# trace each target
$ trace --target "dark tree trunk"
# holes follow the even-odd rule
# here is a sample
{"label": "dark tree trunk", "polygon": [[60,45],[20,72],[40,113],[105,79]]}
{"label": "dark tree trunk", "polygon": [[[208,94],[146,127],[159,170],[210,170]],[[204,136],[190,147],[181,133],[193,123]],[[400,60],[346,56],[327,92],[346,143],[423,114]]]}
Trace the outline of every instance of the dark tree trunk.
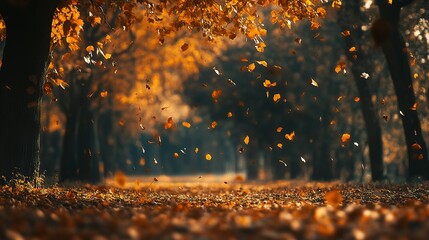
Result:
{"label": "dark tree trunk", "polygon": [[[363,48],[361,48],[362,38],[360,5],[360,1],[345,1],[339,13],[338,23],[343,30],[350,30],[351,32],[350,36],[344,38],[345,43],[344,50],[350,63],[352,63],[351,69],[354,81],[357,87],[360,99],[360,104],[364,120],[369,150],[372,180],[375,181],[379,181],[383,179],[383,153],[381,129],[379,119],[374,105],[371,100],[371,92],[366,79],[361,77],[362,72],[368,72],[372,67],[364,63],[370,63],[370,58]],[[350,52],[349,49],[354,46],[358,49],[358,53]]]}
{"label": "dark tree trunk", "polygon": [[100,181],[99,163],[98,152],[98,148],[96,136],[94,115],[91,108],[91,99],[88,97],[90,89],[88,82],[90,82],[91,76],[87,79],[75,79],[70,88],[68,94],[71,96],[68,102],[69,106],[66,108],[66,126],[63,144],[63,151],[61,163],[60,181],[78,181],[96,183]]}
{"label": "dark tree trunk", "polygon": [[407,147],[408,163],[408,178],[411,179],[422,177],[429,180],[429,171],[428,156],[426,144],[423,138],[420,123],[417,112],[413,107],[416,102],[412,84],[411,70],[407,53],[405,42],[399,30],[401,4],[412,2],[410,1],[393,1],[393,4],[388,4],[388,2],[383,0],[378,0],[377,4],[379,8],[380,15],[380,19],[374,24],[372,29],[375,42],[380,45],[386,58],[390,73],[393,83],[398,102],[398,106],[401,113],[402,120]]}
{"label": "dark tree trunk", "polygon": [[60,168],[60,182],[70,181],[74,181],[78,180],[78,166],[76,152],[76,137],[77,133],[76,128],[76,122],[77,116],[76,110],[69,110],[66,114],[66,119],[65,132],[63,138],[63,144],[61,161]]}
{"label": "dark tree trunk", "polygon": [[258,180],[259,166],[259,153],[256,146],[252,146],[248,148],[246,148],[244,154],[245,152],[246,176],[247,180]]}
{"label": "dark tree trunk", "polygon": [[32,1],[0,1],[0,12],[6,24],[6,41],[0,74],[0,176],[10,179],[15,172],[31,180],[38,175],[39,166],[40,138],[40,104],[47,60],[49,55],[51,27],[56,1],[44,0]]}

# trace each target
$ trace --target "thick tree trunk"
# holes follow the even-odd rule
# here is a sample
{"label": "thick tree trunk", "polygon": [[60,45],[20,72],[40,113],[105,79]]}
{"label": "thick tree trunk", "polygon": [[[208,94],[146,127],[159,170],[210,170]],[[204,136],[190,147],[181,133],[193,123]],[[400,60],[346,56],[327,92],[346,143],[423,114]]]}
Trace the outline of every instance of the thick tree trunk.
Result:
{"label": "thick tree trunk", "polygon": [[15,172],[31,180],[38,175],[40,143],[40,104],[42,93],[42,88],[47,61],[50,49],[50,39],[52,20],[55,8],[56,1],[52,0],[31,1],[0,1],[0,12],[6,24],[6,41],[0,74],[0,175],[9,180]]}
{"label": "thick tree trunk", "polygon": [[416,101],[413,89],[412,82],[411,71],[408,57],[405,42],[399,30],[400,13],[402,1],[392,4],[388,4],[387,1],[379,0],[377,2],[379,7],[380,19],[373,27],[373,34],[377,43],[381,44],[382,49],[387,61],[390,73],[394,86],[403,125],[407,148],[408,162],[408,178],[411,179],[422,177],[429,180],[429,171],[428,156],[426,144],[423,138],[420,123],[417,112],[414,108]]}
{"label": "thick tree trunk", "polygon": [[[360,98],[360,104],[365,124],[365,128],[368,142],[371,171],[372,181],[379,181],[383,179],[383,154],[381,128],[378,116],[374,105],[371,100],[371,93],[367,80],[361,77],[362,72],[368,72],[368,69],[373,69],[368,65],[370,57],[361,47],[362,36],[360,10],[360,1],[345,1],[339,13],[338,22],[342,29],[351,31],[351,35],[343,39],[345,40],[344,50],[348,59],[352,64],[351,69],[353,76]],[[358,49],[358,53],[348,51],[351,47],[355,47]],[[356,54],[357,57],[353,56]]]}

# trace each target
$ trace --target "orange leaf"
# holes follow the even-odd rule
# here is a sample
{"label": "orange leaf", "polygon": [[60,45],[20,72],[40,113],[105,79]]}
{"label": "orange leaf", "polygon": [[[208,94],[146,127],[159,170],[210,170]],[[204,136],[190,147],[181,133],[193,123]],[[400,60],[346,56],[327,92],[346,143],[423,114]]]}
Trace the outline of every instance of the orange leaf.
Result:
{"label": "orange leaf", "polygon": [[210,154],[206,154],[205,157],[207,161],[208,161],[212,160],[212,156]]}
{"label": "orange leaf", "polygon": [[252,63],[248,65],[248,70],[249,72],[253,72],[256,66],[254,63]]}
{"label": "orange leaf", "polygon": [[274,102],[276,102],[280,100],[281,98],[281,94],[274,94],[273,99]]}
{"label": "orange leaf", "polygon": [[166,120],[168,121],[164,124],[164,129],[169,129],[173,127],[174,125],[174,123],[172,117],[170,117]]}
{"label": "orange leaf", "polygon": [[104,98],[108,96],[108,91],[102,91],[101,93],[100,91],[100,95],[103,99]]}
{"label": "orange leaf", "polygon": [[351,137],[350,134],[346,133],[345,133],[343,135],[342,133],[341,141],[342,143],[346,143],[349,142]]}
{"label": "orange leaf", "polygon": [[325,199],[326,203],[334,207],[338,207],[342,202],[343,201],[343,197],[341,193],[337,190],[333,190],[325,194]]}
{"label": "orange leaf", "polygon": [[191,126],[192,125],[188,122],[182,122],[182,126],[186,128],[190,128]]}
{"label": "orange leaf", "polygon": [[293,141],[295,137],[295,132],[293,131],[289,134],[285,134],[285,138],[290,141]]}
{"label": "orange leaf", "polygon": [[247,145],[248,145],[250,140],[249,136],[246,135],[244,139],[244,143]]}
{"label": "orange leaf", "polygon": [[115,180],[118,185],[122,187],[125,186],[126,181],[126,177],[124,173],[121,171],[119,170],[115,172]]}

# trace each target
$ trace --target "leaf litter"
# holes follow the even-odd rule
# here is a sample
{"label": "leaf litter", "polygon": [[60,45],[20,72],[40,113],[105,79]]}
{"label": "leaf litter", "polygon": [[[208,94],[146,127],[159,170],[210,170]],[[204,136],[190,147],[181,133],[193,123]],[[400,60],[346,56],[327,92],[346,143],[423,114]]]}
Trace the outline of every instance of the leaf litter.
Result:
{"label": "leaf litter", "polygon": [[[0,239],[72,239],[110,239],[314,239],[361,239],[365,238],[376,239],[424,239],[429,233],[429,183],[413,184],[350,184],[282,182],[259,184],[240,181],[233,181],[214,183],[203,183],[199,177],[196,183],[164,183],[156,178],[149,182],[138,182],[135,187],[123,188],[112,186],[96,186],[88,185],[73,187],[32,188],[25,186],[4,186],[0,188]],[[124,181],[123,176],[118,176],[122,185]]]}

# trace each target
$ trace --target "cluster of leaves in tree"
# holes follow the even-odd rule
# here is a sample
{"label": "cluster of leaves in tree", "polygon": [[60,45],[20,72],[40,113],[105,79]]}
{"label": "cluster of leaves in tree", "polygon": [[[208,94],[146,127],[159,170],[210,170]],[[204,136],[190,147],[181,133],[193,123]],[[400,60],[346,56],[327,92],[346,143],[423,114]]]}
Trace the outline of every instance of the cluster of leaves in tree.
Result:
{"label": "cluster of leaves in tree", "polygon": [[359,239],[374,238],[387,238],[392,239],[409,238],[424,239],[429,231],[428,185],[369,185],[301,184],[282,183],[259,185],[239,183],[163,183],[161,177],[158,182],[141,184],[137,189],[125,189],[103,186],[87,186],[76,188],[68,188],[54,187],[41,189],[21,186],[5,186],[0,189],[1,220],[0,235],[1,239],[78,237],[85,238],[125,238],[130,239],[153,238],[259,238],[282,239],[347,238]]}

